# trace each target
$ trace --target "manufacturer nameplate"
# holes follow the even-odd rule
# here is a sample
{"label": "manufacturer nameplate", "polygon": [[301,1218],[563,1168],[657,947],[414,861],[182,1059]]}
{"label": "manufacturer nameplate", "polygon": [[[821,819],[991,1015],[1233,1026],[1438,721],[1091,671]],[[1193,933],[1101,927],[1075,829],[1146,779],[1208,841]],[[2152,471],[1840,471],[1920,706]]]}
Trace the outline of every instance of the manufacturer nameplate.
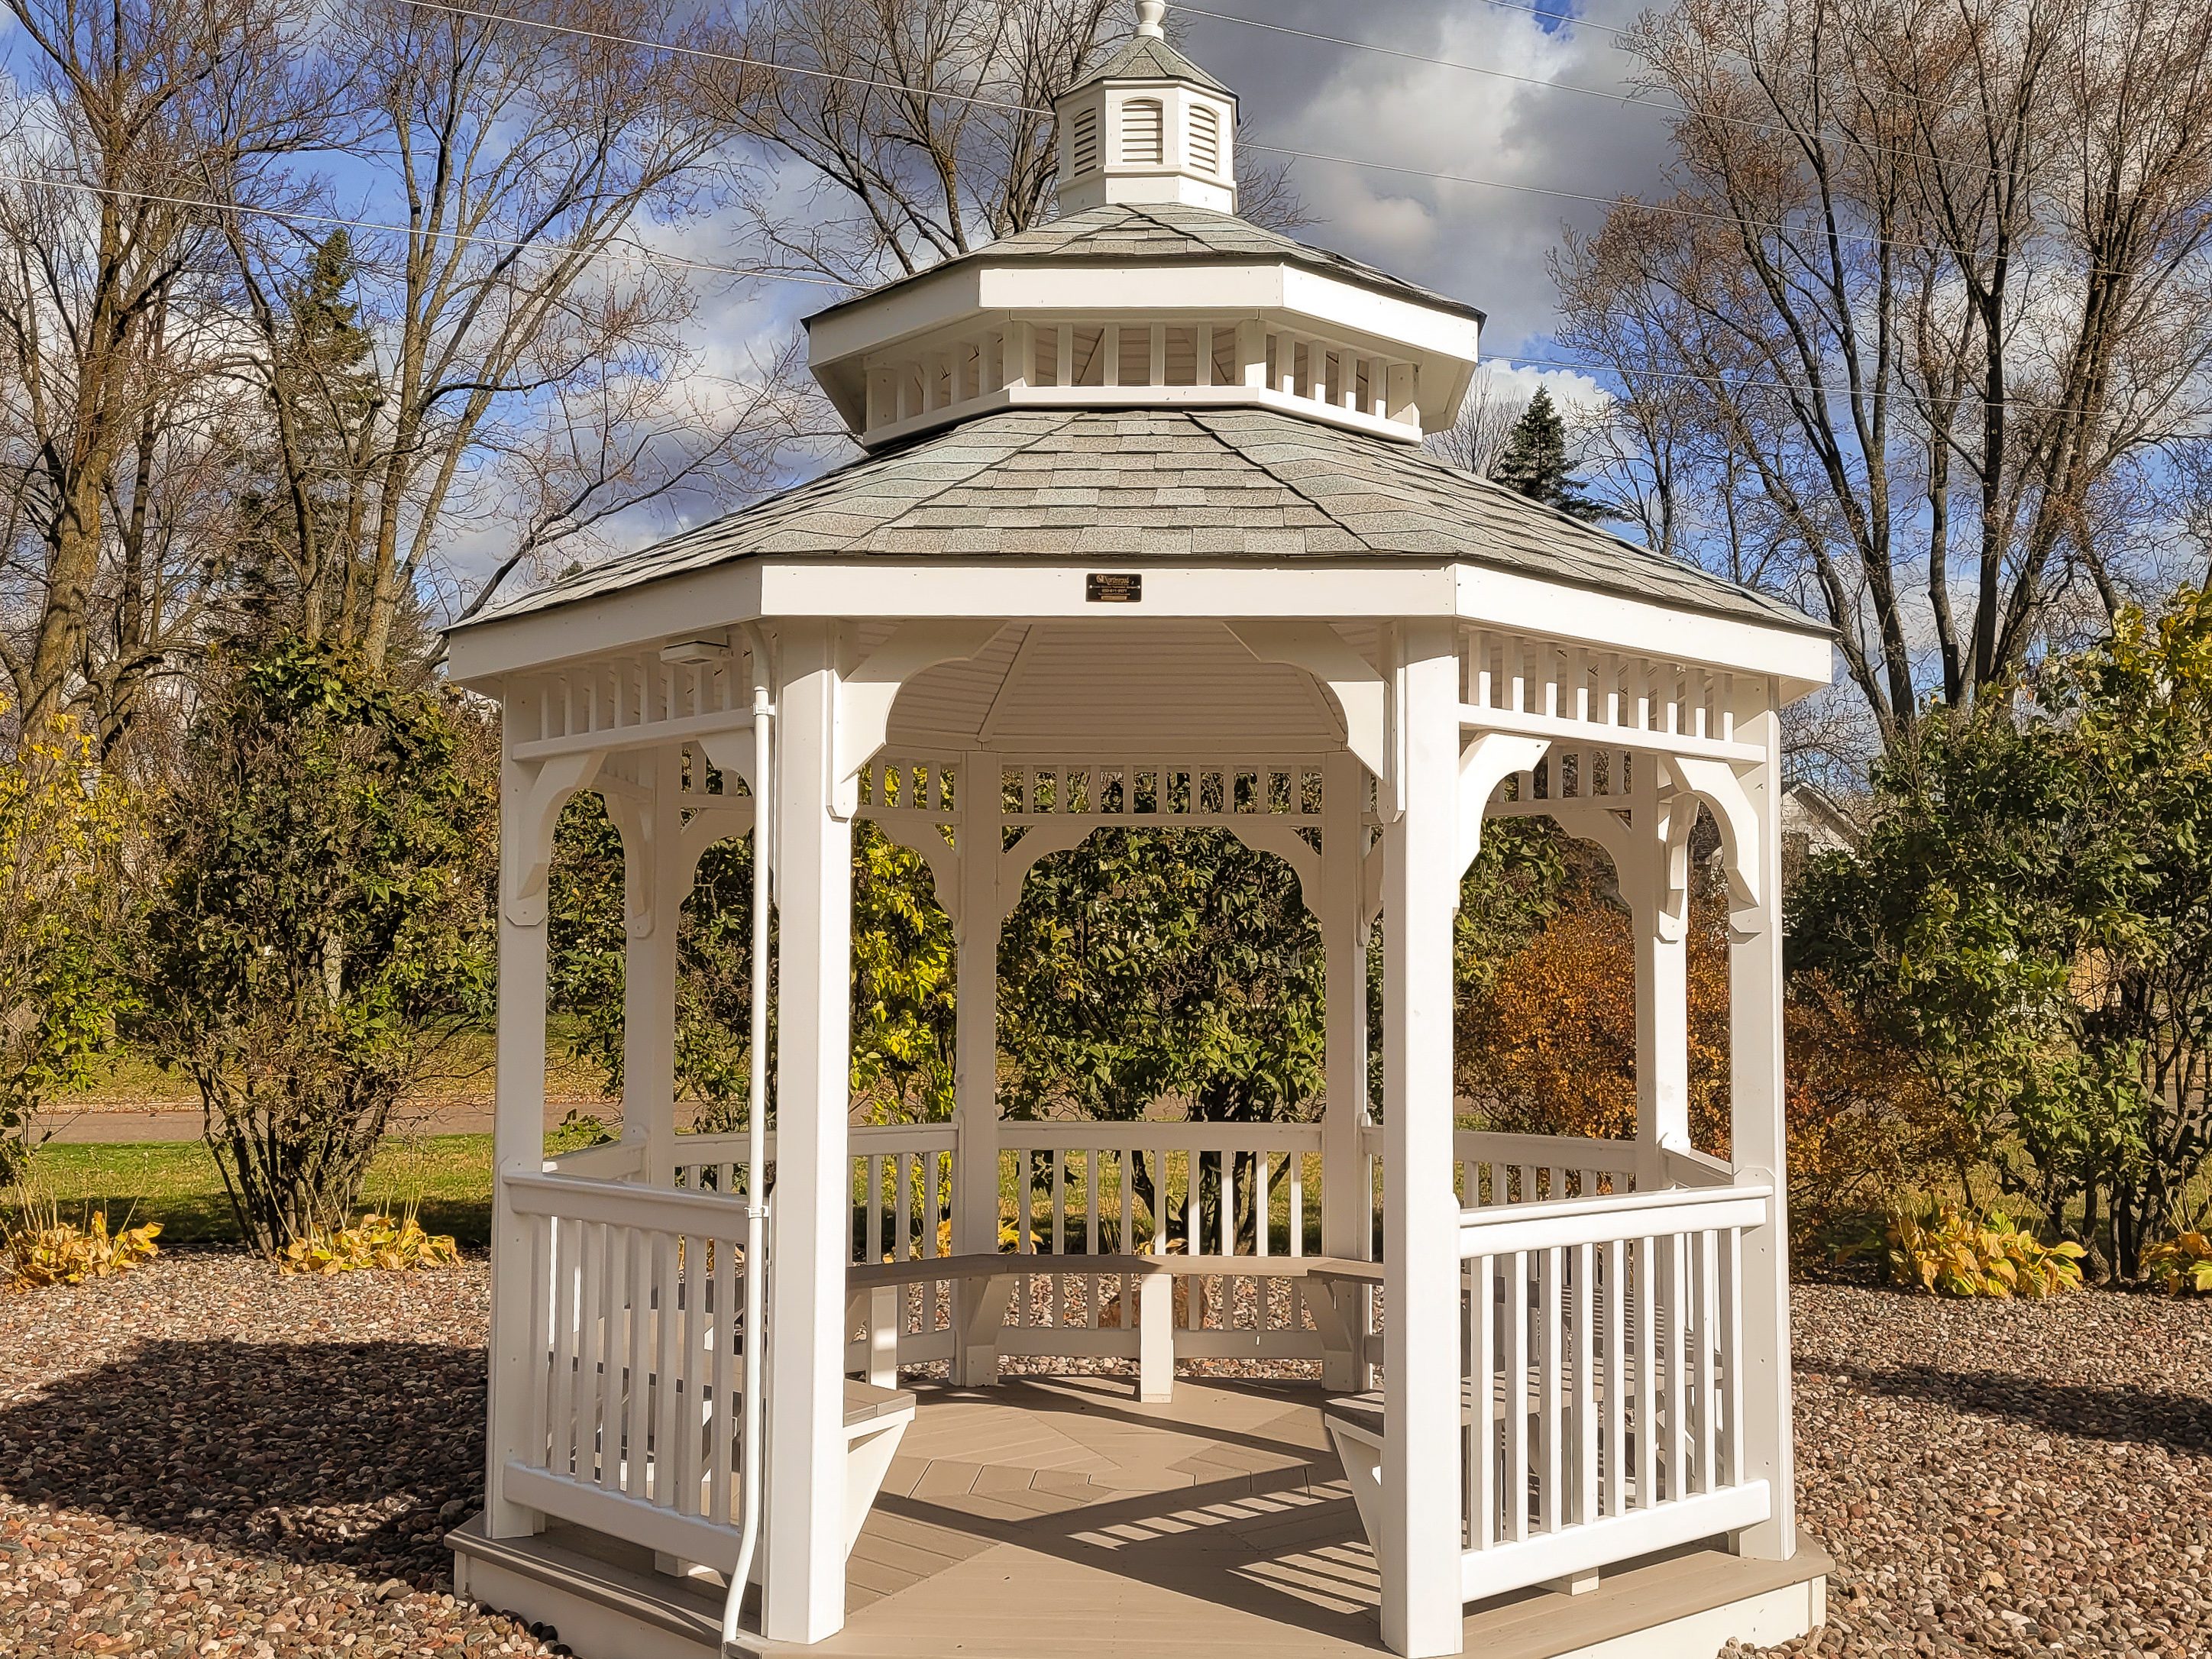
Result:
{"label": "manufacturer nameplate", "polygon": [[1142,574],[1124,573],[1091,573],[1085,576],[1085,592],[1087,602],[1111,604],[1131,604],[1141,602]]}

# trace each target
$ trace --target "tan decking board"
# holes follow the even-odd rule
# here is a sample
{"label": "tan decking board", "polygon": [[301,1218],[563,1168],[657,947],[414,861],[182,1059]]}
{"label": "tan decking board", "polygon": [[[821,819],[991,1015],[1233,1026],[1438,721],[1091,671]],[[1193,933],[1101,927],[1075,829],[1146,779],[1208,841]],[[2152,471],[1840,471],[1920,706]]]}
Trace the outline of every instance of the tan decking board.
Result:
{"label": "tan decking board", "polygon": [[[1182,1378],[1171,1405],[1138,1404],[1125,1377],[1021,1378],[983,1392],[916,1382],[917,1416],[848,1562],[848,1626],[826,1643],[804,1649],[746,1639],[750,1651],[782,1659],[1146,1659],[1197,1651],[1229,1659],[1346,1659],[1380,1653],[1377,1571],[1322,1425],[1321,1389]],[[1597,1590],[1576,1597],[1530,1590],[1471,1610],[1466,1648],[1486,1659],[1542,1659],[1819,1577],[1828,1564],[1810,1549],[1792,1564],[1759,1563],[1701,1549],[1608,1575]],[[574,1585],[595,1560],[606,1563],[605,1596],[629,1607],[662,1589],[665,1626],[711,1630],[720,1595],[652,1573],[649,1552],[565,1527],[542,1538],[481,1546],[520,1562],[546,1554],[537,1571]]]}
{"label": "tan decking board", "polygon": [[[1171,1405],[1142,1406],[1119,1376],[1016,1378],[985,1392],[918,1382],[919,1415],[854,1553],[846,1629],[815,1648],[756,1647],[758,1653],[826,1659],[1142,1659],[1200,1651],[1227,1659],[1343,1659],[1380,1653],[1376,1568],[1323,1428],[1319,1388],[1182,1378]],[[1826,1565],[1815,1553],[1783,1565],[1698,1551],[1609,1577],[1597,1591],[1577,1598],[1533,1590],[1471,1611],[1467,1650],[1489,1659],[1537,1659],[1816,1576]]]}

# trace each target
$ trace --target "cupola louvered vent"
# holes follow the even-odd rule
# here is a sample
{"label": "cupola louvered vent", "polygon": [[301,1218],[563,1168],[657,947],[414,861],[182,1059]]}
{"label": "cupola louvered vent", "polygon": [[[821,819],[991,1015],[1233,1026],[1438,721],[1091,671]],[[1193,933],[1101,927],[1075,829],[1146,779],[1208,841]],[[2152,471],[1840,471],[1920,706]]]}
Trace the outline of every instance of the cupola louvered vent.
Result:
{"label": "cupola louvered vent", "polygon": [[1073,118],[1071,143],[1071,176],[1080,178],[1096,171],[1099,163],[1098,109],[1094,106],[1078,110]]}
{"label": "cupola louvered vent", "polygon": [[1220,160],[1219,119],[1216,111],[1208,105],[1198,104],[1193,106],[1189,138],[1190,165],[1197,171],[1218,177]]}
{"label": "cupola louvered vent", "polygon": [[1126,163],[1141,165],[1158,165],[1164,161],[1163,106],[1158,100],[1133,100],[1123,106],[1121,160]]}

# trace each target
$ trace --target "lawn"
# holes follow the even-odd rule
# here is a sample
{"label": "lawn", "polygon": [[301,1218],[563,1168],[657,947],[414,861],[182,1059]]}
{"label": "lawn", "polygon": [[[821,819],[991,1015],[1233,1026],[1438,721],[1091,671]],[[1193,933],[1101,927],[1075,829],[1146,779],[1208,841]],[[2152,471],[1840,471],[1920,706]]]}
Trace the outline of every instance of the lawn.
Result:
{"label": "lawn", "polygon": [[[50,1144],[37,1152],[28,1193],[9,1189],[0,1198],[0,1212],[52,1202],[66,1219],[103,1208],[112,1226],[151,1220],[161,1223],[163,1243],[235,1243],[240,1237],[220,1175],[204,1142],[190,1141],[131,1144]],[[365,1208],[398,1212],[415,1206],[424,1226],[433,1232],[452,1233],[462,1244],[484,1244],[489,1237],[492,1138],[483,1133],[390,1139],[372,1167],[362,1200]]]}

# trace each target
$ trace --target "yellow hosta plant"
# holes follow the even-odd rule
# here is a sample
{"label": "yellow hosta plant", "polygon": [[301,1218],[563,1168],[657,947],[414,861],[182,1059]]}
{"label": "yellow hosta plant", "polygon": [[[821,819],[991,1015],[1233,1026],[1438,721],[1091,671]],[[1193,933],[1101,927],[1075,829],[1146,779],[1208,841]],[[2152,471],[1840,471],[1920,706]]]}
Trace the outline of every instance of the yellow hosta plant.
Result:
{"label": "yellow hosta plant", "polygon": [[2152,1247],[2144,1256],[2144,1269],[2170,1295],[2212,1293],[2212,1239],[2201,1231],[2191,1230]]}
{"label": "yellow hosta plant", "polygon": [[399,1218],[366,1212],[353,1225],[334,1231],[319,1229],[287,1246],[278,1255],[279,1270],[285,1273],[312,1273],[324,1276],[365,1269],[398,1270],[458,1267],[459,1260],[455,1241],[451,1236],[427,1234],[412,1216]]}
{"label": "yellow hosta plant", "polygon": [[2081,1288],[2083,1247],[2068,1241],[2049,1246],[1999,1212],[1977,1217],[1948,1206],[1918,1214],[1901,1212],[1893,1216],[1887,1234],[1889,1263],[1896,1281],[1944,1296],[2039,1298]]}
{"label": "yellow hosta plant", "polygon": [[95,1212],[82,1227],[49,1216],[46,1225],[25,1227],[0,1240],[0,1273],[9,1289],[29,1290],[105,1277],[131,1270],[159,1253],[154,1239],[162,1229],[157,1222],[108,1233],[105,1212]]}

